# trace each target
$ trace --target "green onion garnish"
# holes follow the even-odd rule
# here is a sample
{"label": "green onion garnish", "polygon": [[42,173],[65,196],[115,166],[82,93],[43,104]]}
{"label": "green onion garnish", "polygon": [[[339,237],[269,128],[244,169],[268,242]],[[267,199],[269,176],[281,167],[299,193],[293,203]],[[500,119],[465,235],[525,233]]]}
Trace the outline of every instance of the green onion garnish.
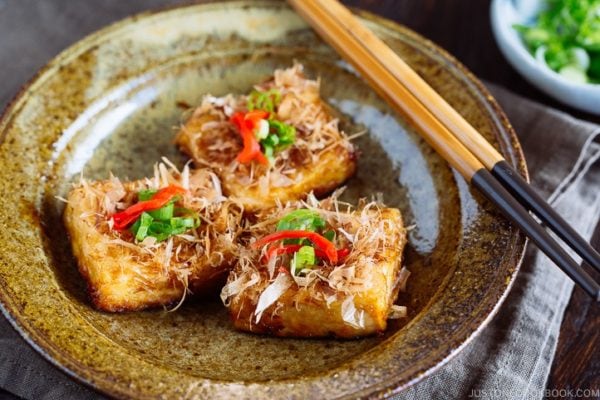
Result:
{"label": "green onion garnish", "polygon": [[138,200],[141,201],[146,201],[151,199],[157,192],[157,190],[151,189],[145,189],[138,192]]}
{"label": "green onion garnish", "polygon": [[[200,224],[200,220],[197,214],[193,211],[185,208],[175,207],[175,198],[165,206],[155,210],[143,212],[137,220],[131,225],[130,230],[134,235],[137,241],[142,241],[148,237],[154,237],[158,241],[162,241],[172,236],[185,233],[186,231],[197,228]],[[138,201],[143,201],[150,200],[157,191],[151,190],[143,190],[138,193]]]}
{"label": "green onion garnish", "polygon": [[261,92],[256,90],[252,91],[248,97],[247,103],[247,107],[249,111],[258,110],[263,110],[272,113],[275,111],[275,107],[279,104],[281,100],[281,96],[280,92],[276,89],[272,89],[265,92]]}
{"label": "green onion garnish", "polygon": [[545,0],[546,6],[532,25],[515,25],[514,27],[521,35],[524,42],[531,52],[540,61],[569,80],[583,82],[600,83],[600,0]]}
{"label": "green onion garnish", "polygon": [[156,220],[167,221],[173,217],[174,213],[174,203],[172,202],[159,209],[151,211],[148,211],[148,215],[149,214]]}
{"label": "green onion garnish", "polygon": [[278,140],[274,144],[277,148],[278,151],[294,143],[296,136],[296,132],[295,127],[289,125],[277,120],[270,120],[269,123],[272,132],[272,136],[276,136]]}
{"label": "green onion garnish", "polygon": [[291,263],[291,268],[297,273],[304,269],[314,266],[316,263],[315,249],[311,246],[303,246],[295,253]]}
{"label": "green onion garnish", "polygon": [[[280,220],[277,225],[277,231],[292,230],[298,230],[311,231],[315,232],[325,227],[325,221],[316,211],[305,209],[299,209],[289,213]],[[297,244],[303,245],[311,243],[306,239],[285,239],[283,243],[286,245]]]}
{"label": "green onion garnish", "polygon": [[293,144],[296,138],[296,131],[294,127],[285,123],[275,119],[275,112],[276,106],[281,102],[281,93],[276,89],[272,89],[264,92],[253,90],[248,97],[247,107],[249,111],[257,110],[261,110],[269,113],[269,119],[261,121],[255,132],[255,135],[263,150],[264,155],[272,162],[274,158],[275,153],[283,150]]}
{"label": "green onion garnish", "polygon": [[132,227],[135,231],[134,233],[137,241],[143,241],[148,235],[149,228],[153,221],[153,217],[149,214],[147,212],[143,212],[140,217]]}
{"label": "green onion garnish", "polygon": [[323,236],[326,238],[330,241],[333,242],[335,241],[336,234],[335,231],[331,230],[329,230],[325,232],[324,231]]}
{"label": "green onion garnish", "polygon": [[303,230],[316,232],[316,231],[325,227],[325,221],[318,212],[307,209],[298,209],[289,213],[280,220],[277,225],[277,231],[290,230]]}

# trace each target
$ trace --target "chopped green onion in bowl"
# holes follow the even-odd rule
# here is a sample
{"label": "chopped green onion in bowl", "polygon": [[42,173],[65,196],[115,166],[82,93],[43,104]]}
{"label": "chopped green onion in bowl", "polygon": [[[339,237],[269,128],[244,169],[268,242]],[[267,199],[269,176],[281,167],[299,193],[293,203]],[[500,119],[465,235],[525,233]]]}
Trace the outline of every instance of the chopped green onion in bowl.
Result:
{"label": "chopped green onion in bowl", "polygon": [[578,83],[600,83],[600,0],[544,0],[544,9],[537,17],[533,24],[524,25],[520,24],[514,25],[528,49],[536,59],[570,81]]}

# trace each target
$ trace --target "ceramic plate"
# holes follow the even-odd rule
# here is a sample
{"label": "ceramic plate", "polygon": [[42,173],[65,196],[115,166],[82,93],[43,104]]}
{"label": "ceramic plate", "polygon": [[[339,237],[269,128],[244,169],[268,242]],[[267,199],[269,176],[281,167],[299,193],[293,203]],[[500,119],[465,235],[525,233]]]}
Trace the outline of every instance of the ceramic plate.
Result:
{"label": "ceramic plate", "polygon": [[[508,291],[523,254],[526,239],[479,196],[423,142],[402,116],[397,115],[282,2],[238,1],[187,6],[130,18],[91,35],[62,53],[38,74],[6,111],[0,125],[0,185],[3,193],[0,210],[0,300],[4,313],[28,342],[58,367],[85,383],[115,397],[174,398],[338,398],[362,396],[382,397],[414,383],[456,354],[490,319]],[[225,310],[215,295],[189,301],[175,313],[161,310],[116,315],[96,311],[90,306],[61,221],[63,204],[59,199],[82,174],[87,178],[106,178],[110,172],[120,177],[134,179],[151,174],[153,165],[164,155],[180,165],[186,161],[172,144],[175,128],[180,124],[183,104],[197,104],[204,94],[244,93],[278,67],[291,66],[294,60],[303,63],[309,76],[320,77],[325,98],[343,115],[344,127],[350,133],[368,130],[356,142],[362,152],[357,175],[348,182],[347,200],[382,192],[386,203],[401,209],[411,230],[405,265],[414,273],[398,302],[409,307],[409,318],[391,323],[385,335],[357,340],[295,340],[250,335],[234,331]],[[513,131],[496,103],[474,77],[443,51],[407,29],[369,14],[360,14],[366,23],[393,48],[505,155],[508,161],[526,175],[525,163]]]}

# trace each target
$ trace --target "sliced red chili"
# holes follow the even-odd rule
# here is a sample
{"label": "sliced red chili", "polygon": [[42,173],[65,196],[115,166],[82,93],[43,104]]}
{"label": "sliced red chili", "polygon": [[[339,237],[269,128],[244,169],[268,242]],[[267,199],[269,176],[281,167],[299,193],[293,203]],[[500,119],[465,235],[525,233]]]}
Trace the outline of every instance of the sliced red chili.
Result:
{"label": "sliced red chili", "polygon": [[244,120],[252,122],[251,123],[253,128],[256,127],[256,126],[261,119],[266,119],[269,117],[270,113],[266,111],[262,110],[255,110],[253,111],[247,112],[244,116]]}
{"label": "sliced red chili", "polygon": [[240,131],[243,129],[245,130],[244,113],[240,112],[235,112],[230,118],[230,122],[234,124]]}
{"label": "sliced red chili", "polygon": [[257,155],[261,153],[260,149],[260,145],[255,136],[251,131],[244,130],[239,131],[243,141],[243,148],[236,158],[238,162],[243,163],[248,163],[255,159]]}
{"label": "sliced red chili", "polygon": [[179,186],[174,185],[170,185],[160,190],[149,200],[141,201],[120,212],[114,214],[110,217],[114,221],[113,227],[117,230],[122,230],[135,221],[144,212],[158,209],[164,206],[172,200],[176,196],[180,194],[184,194],[188,191]]}
{"label": "sliced red chili", "polygon": [[337,264],[338,260],[338,255],[334,244],[326,238],[315,232],[299,230],[284,230],[273,233],[262,238],[251,245],[255,248],[259,248],[269,243],[280,240],[291,239],[308,239],[319,249],[323,251],[326,257],[331,264]]}
{"label": "sliced red chili", "polygon": [[255,110],[247,113],[237,112],[233,114],[230,120],[238,129],[243,141],[243,148],[236,158],[239,163],[249,163],[254,160],[255,160],[262,164],[268,164],[268,160],[262,152],[260,146],[259,142],[256,137],[255,132],[258,128],[259,120],[268,118],[269,114],[268,112],[261,110]]}
{"label": "sliced red chili", "polygon": [[346,257],[350,254],[351,250],[348,248],[343,248],[337,251],[337,253],[339,258],[342,259]]}
{"label": "sliced red chili", "polygon": [[271,259],[272,257],[285,254],[291,254],[299,250],[302,246],[303,245],[286,245],[284,246],[273,246],[268,249],[265,256],[265,260],[267,261]]}
{"label": "sliced red chili", "polygon": [[[268,249],[264,258],[264,262],[268,262],[272,257],[281,255],[286,254],[292,254],[298,251],[303,245],[285,245],[283,246],[273,246]],[[338,260],[341,260],[348,256],[350,252],[350,248],[343,248],[337,251]],[[315,249],[315,256],[322,258],[328,258],[325,252],[319,249]]]}

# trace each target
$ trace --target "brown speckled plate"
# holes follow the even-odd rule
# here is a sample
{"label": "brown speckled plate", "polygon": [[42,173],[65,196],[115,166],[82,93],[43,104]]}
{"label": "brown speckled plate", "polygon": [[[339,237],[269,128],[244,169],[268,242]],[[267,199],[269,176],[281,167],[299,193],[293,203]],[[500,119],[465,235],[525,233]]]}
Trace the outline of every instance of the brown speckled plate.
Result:
{"label": "brown speckled plate", "polygon": [[[131,18],[91,35],[61,54],[39,73],[7,110],[0,124],[0,184],[2,189],[0,243],[0,301],[5,314],[28,341],[53,363],[81,381],[116,397],[173,398],[314,398],[381,397],[404,388],[436,369],[462,348],[489,321],[506,294],[517,271],[526,239],[485,202],[420,139],[404,119],[394,114],[283,2],[240,1],[189,6]],[[294,60],[304,63],[310,76],[320,76],[325,97],[345,116],[345,128],[351,134],[367,128],[368,134],[356,140],[362,151],[358,175],[349,182],[346,195],[350,200],[382,192],[387,203],[400,208],[412,229],[405,262],[413,274],[398,303],[408,305],[410,318],[392,323],[385,335],[352,341],[279,339],[234,332],[222,305],[215,295],[189,301],[177,312],[158,310],[120,315],[107,314],[91,309],[60,219],[63,205],[58,199],[81,174],[89,178],[105,178],[110,172],[132,180],[152,173],[152,164],[165,155],[181,165],[186,161],[172,145],[173,129],[180,121],[182,103],[195,104],[205,94],[243,93],[277,67],[290,66]],[[507,160],[526,175],[526,167],[515,135],[494,100],[464,68],[433,44],[402,27],[364,13],[364,21],[506,155]]]}

